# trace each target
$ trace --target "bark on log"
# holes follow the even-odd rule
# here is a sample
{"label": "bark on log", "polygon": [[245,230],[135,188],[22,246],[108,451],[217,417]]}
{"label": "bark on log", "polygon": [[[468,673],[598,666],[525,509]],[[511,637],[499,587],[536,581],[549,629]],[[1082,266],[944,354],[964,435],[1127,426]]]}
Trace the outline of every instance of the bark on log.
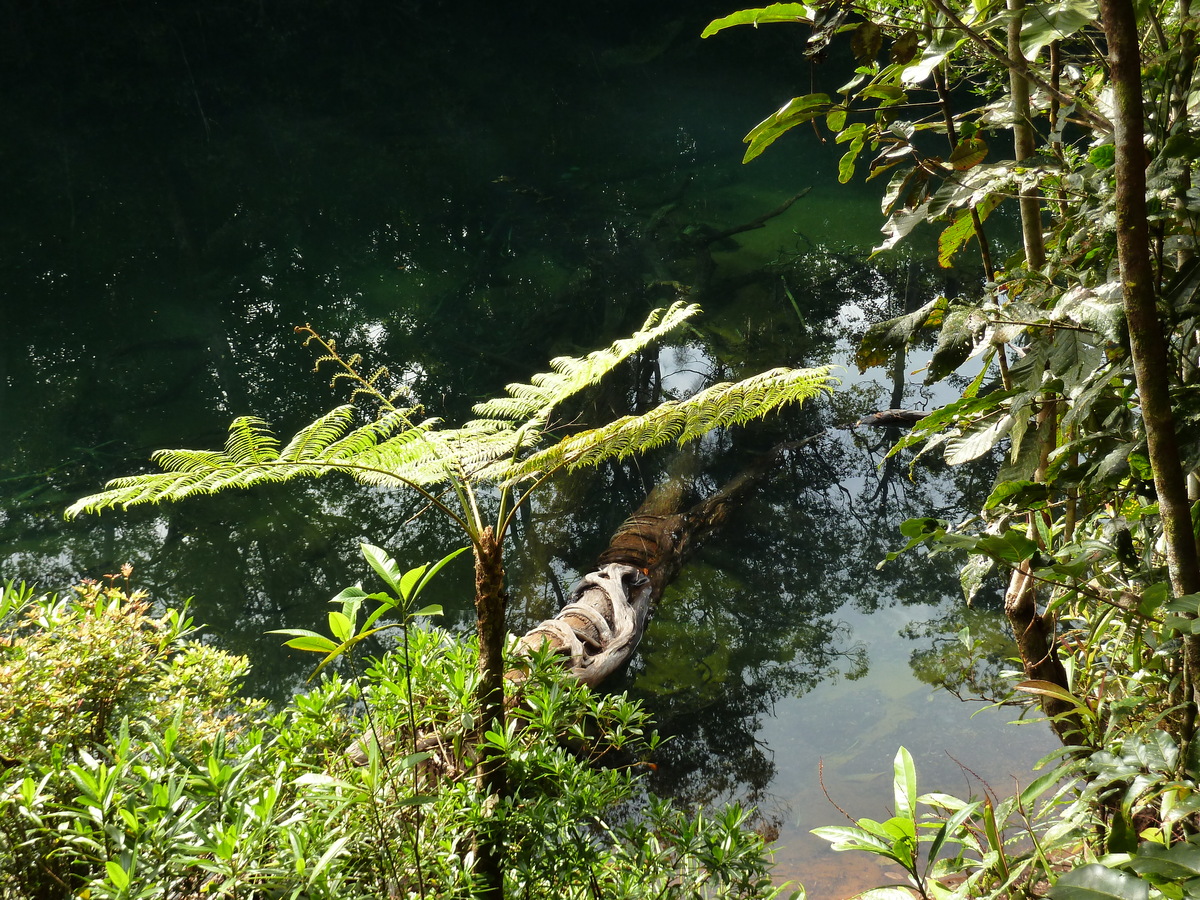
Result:
{"label": "bark on log", "polygon": [[895,408],[876,412],[863,417],[856,422],[854,426],[881,427],[897,426],[904,427],[910,427],[930,414],[926,411]]}
{"label": "bark on log", "polygon": [[[528,654],[549,644],[553,651],[564,656],[574,677],[594,688],[630,659],[642,636],[649,612],[668,584],[678,575],[689,555],[724,523],[730,512],[752,487],[772,472],[787,451],[800,448],[822,436],[815,435],[802,441],[780,444],[754,462],[713,495],[683,510],[687,490],[682,477],[675,476],[653,490],[641,507],[619,527],[598,560],[596,570],[585,576],[572,592],[566,606],[553,618],[540,623],[518,640],[517,653]],[[520,678],[519,673],[510,673],[509,678]]]}

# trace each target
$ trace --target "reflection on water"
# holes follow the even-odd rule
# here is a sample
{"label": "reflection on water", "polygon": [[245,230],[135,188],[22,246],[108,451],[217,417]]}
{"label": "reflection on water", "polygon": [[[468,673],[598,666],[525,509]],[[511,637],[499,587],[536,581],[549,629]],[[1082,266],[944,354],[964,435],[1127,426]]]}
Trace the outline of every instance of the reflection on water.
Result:
{"label": "reflection on water", "polygon": [[[410,562],[439,557],[462,541],[410,497],[327,480],[64,524],[61,509],[163,447],[218,447],[232,415],[260,414],[285,435],[342,399],[319,377],[291,328],[305,322],[389,369],[432,413],[460,419],[472,403],[535,371],[552,356],[601,346],[686,289],[708,312],[683,344],[646,357],[570,415],[594,422],[702,385],[771,367],[843,360],[855,327],[957,287],[953,277],[902,259],[863,264],[858,252],[875,241],[876,197],[830,178],[839,148],[790,137],[748,168],[740,165],[740,135],[813,76],[785,33],[767,29],[702,44],[695,35],[728,4],[593,4],[567,13],[549,4],[458,4],[295,1],[287,4],[124,4],[124,17],[69,1],[52,14],[11,7],[0,64],[13,90],[0,95],[0,147],[12,176],[4,187],[0,407],[8,438],[0,451],[0,575],[60,587],[134,563],[136,580],[163,601],[194,597],[193,613],[224,646],[253,658],[252,691],[282,697],[300,682],[307,661],[288,657],[268,628],[321,626],[329,596],[365,576],[356,543],[367,538]],[[781,870],[820,887],[806,827],[837,819],[814,793],[816,759],[826,757],[826,785],[845,809],[875,815],[882,804],[874,779],[904,742],[932,780],[958,777],[939,756],[945,747],[998,787],[1048,740],[1044,730],[1026,729],[1030,750],[989,759],[1002,712],[967,720],[970,709],[914,680],[909,662],[932,681],[928,649],[956,631],[954,572],[906,558],[876,572],[905,515],[953,515],[977,502],[988,473],[881,465],[884,434],[849,428],[865,411],[924,403],[912,362],[847,380],[829,403],[789,412],[766,426],[712,437],[687,452],[690,487],[711,492],[775,443],[825,436],[796,449],[671,588],[622,684],[644,699],[673,738],[664,753],[657,786],[688,802],[749,797],[782,826]],[[513,631],[545,617],[672,461],[664,454],[558,480],[523,515],[510,551]],[[466,630],[471,616],[469,566],[450,566],[438,583],[449,626]],[[761,227],[739,231],[808,186],[812,191]]]}

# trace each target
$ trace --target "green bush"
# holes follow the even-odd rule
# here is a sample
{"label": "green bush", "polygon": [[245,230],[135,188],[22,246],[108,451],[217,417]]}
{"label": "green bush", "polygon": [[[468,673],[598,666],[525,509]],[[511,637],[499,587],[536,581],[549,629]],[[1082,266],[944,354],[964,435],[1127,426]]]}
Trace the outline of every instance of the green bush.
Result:
{"label": "green bush", "polygon": [[360,677],[331,676],[272,715],[234,695],[247,662],[189,640],[190,622],[175,611],[153,616],[144,596],[88,584],[67,598],[39,597],[9,587],[0,600],[0,701],[6,768],[0,777],[0,896],[17,898],[266,897],[459,897],[472,893],[473,837],[486,811],[474,774],[484,745],[503,751],[510,786],[498,812],[507,841],[506,892],[514,897],[772,897],[767,850],[736,807],[710,816],[682,813],[639,789],[640,758],[657,744],[644,711],[624,697],[597,696],[572,681],[549,659],[531,660],[523,678],[510,679],[510,721],[504,734],[481,733],[473,697],[477,676],[475,647],[440,630],[409,627],[405,648],[370,662]]}

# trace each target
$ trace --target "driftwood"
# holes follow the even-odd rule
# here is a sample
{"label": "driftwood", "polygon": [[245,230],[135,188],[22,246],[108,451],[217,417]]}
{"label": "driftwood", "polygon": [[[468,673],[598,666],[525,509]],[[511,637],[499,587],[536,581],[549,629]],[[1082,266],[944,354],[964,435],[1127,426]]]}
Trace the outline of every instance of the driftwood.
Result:
{"label": "driftwood", "polygon": [[904,427],[910,427],[930,414],[926,411],[903,409],[890,409],[869,414],[858,420],[854,426],[883,427],[897,426]]}
{"label": "driftwood", "polygon": [[688,556],[721,526],[744,495],[772,471],[787,451],[800,448],[821,436],[816,435],[803,441],[780,444],[760,457],[716,493],[681,512],[687,493],[686,479],[677,475],[653,490],[641,507],[620,526],[597,562],[597,570],[585,576],[573,590],[562,610],[553,618],[540,623],[518,640],[517,652],[527,654],[548,644],[554,652],[562,655],[572,674],[591,688],[598,685],[630,659],[640,641],[649,612],[668,584],[678,575]]}

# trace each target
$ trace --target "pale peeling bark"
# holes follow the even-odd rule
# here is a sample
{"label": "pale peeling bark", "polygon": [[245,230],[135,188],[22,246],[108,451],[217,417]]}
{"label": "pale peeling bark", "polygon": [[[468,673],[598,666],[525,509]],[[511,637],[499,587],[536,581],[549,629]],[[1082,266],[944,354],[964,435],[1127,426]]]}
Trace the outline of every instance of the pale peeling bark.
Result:
{"label": "pale peeling bark", "polygon": [[571,674],[585,685],[595,688],[612,674],[632,656],[640,640],[649,610],[652,589],[650,578],[642,571],[632,566],[613,563],[585,576],[573,590],[566,605],[554,618],[542,622],[518,640],[517,654],[527,654],[548,645],[552,651],[565,657]]}

